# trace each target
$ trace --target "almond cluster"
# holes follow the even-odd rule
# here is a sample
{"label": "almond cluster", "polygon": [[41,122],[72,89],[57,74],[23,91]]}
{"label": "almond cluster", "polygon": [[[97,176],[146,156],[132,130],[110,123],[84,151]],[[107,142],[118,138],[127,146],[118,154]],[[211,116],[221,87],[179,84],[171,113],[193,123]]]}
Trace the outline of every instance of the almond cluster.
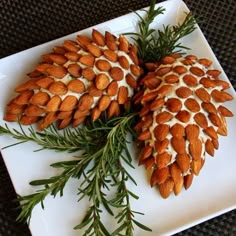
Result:
{"label": "almond cluster", "polygon": [[134,97],[136,104],[141,104],[141,109],[139,113],[140,120],[135,128],[139,134],[138,139],[143,149],[139,162],[152,172],[151,177],[151,186],[157,185],[162,197],[167,198],[173,191],[177,196],[183,187],[190,188],[194,175],[198,175],[205,162],[205,153],[214,156],[214,150],[219,148],[218,135],[227,135],[227,128],[225,117],[233,116],[232,112],[221,104],[234,98],[224,90],[230,87],[229,83],[219,79],[220,71],[210,68],[212,63],[209,59],[199,59],[195,56],[191,55],[184,57],[178,54],[174,54],[165,58],[159,63],[149,63],[145,66],[151,71],[139,82],[144,89],[137,93]]}
{"label": "almond cluster", "polygon": [[138,65],[137,51],[136,47],[130,44],[125,37],[121,35],[117,38],[107,31],[104,35],[94,29],[91,38],[83,35],[78,35],[76,41],[66,40],[62,46],[54,46],[53,52],[42,56],[43,61],[37,66],[34,71],[28,74],[29,79],[15,88],[18,95],[13,99],[8,104],[4,118],[7,121],[19,121],[24,125],[29,125],[37,122],[40,130],[46,129],[49,125],[57,121],[59,130],[64,128],[70,124],[74,127],[82,123],[88,115],[94,120],[98,119],[103,111],[107,111],[108,117],[116,116],[120,114],[121,108],[129,106],[131,97],[137,85],[137,79],[140,75],[142,70]]}

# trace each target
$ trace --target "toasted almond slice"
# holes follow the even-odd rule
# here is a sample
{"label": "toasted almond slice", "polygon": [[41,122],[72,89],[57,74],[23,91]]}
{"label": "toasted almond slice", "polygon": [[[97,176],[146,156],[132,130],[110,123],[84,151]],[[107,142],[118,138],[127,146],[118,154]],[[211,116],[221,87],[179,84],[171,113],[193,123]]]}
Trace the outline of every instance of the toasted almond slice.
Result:
{"label": "toasted almond slice", "polygon": [[[165,167],[170,163],[171,159],[171,155],[169,153],[165,152],[162,153],[157,155],[156,158],[156,164],[158,169],[161,169]],[[163,140],[161,143],[165,142],[165,143],[167,142]],[[165,140],[167,140],[166,138]]]}
{"label": "toasted almond slice", "polygon": [[123,79],[124,75],[124,73],[121,68],[117,67],[112,67],[110,71],[109,72],[110,75],[113,80],[119,81]]}
{"label": "toasted almond slice", "polygon": [[127,83],[130,87],[135,89],[136,87],[137,89],[137,82],[135,78],[130,74],[128,73],[125,78],[126,78],[126,81]]}
{"label": "toasted almond slice", "polygon": [[87,66],[92,67],[94,66],[95,60],[94,56],[90,55],[84,55],[79,58],[79,62]]}
{"label": "toasted almond slice", "polygon": [[94,102],[94,100],[92,96],[86,93],[87,94],[84,94],[80,97],[78,105],[79,110],[83,111],[85,110],[89,110],[93,104]]}
{"label": "toasted almond slice", "polygon": [[42,88],[47,89],[50,85],[51,84],[54,82],[54,79],[50,77],[45,77],[43,78],[42,78],[36,81],[37,86]]}
{"label": "toasted almond slice", "polygon": [[66,52],[64,56],[69,60],[73,62],[77,62],[79,60],[80,56],[78,53],[70,51],[71,52]]}
{"label": "toasted almond slice", "polygon": [[100,73],[102,74],[98,74],[96,77],[95,81],[95,85],[97,89],[102,90],[106,89],[109,84],[109,78],[106,74]]}
{"label": "toasted almond slice", "polygon": [[104,95],[99,99],[98,103],[98,107],[100,111],[105,111],[109,106],[111,102],[111,100],[110,96],[106,95]]}
{"label": "toasted almond slice", "polygon": [[36,105],[31,105],[27,106],[27,107],[24,112],[27,116],[39,116],[45,113],[45,109],[40,107]]}
{"label": "toasted almond slice", "polygon": [[97,60],[95,64],[97,68],[101,71],[109,71],[111,68],[111,64],[106,60],[100,59],[98,60]]}
{"label": "toasted almond slice", "polygon": [[23,125],[30,125],[37,122],[39,119],[39,117],[37,116],[33,116],[23,115],[20,120],[20,123]]}
{"label": "toasted almond slice", "polygon": [[193,98],[187,98],[189,99],[185,100],[184,104],[186,108],[192,112],[199,112],[200,110],[200,106],[198,102]]}
{"label": "toasted almond slice", "polygon": [[77,78],[81,77],[81,72],[80,74],[81,68],[78,64],[74,63],[75,64],[70,64],[67,69],[69,73],[73,76]]}
{"label": "toasted almond slice", "polygon": [[84,83],[80,80],[79,79],[77,80],[71,80],[67,85],[68,90],[69,90],[76,93],[80,93],[84,92],[86,88],[85,87]]}
{"label": "toasted almond slice", "polygon": [[60,105],[59,110],[62,111],[72,111],[76,106],[78,101],[76,97],[72,95],[69,95],[66,97],[65,98]]}
{"label": "toasted almond slice", "polygon": [[100,48],[94,44],[88,43],[90,44],[86,45],[87,50],[94,56],[96,57],[100,57],[102,54],[102,52]]}
{"label": "toasted almond slice", "polygon": [[129,69],[130,65],[128,60],[125,56],[121,56],[118,58],[119,64],[120,64],[122,68],[127,69],[125,70]]}
{"label": "toasted almond slice", "polygon": [[104,56],[110,61],[113,62],[117,62],[118,58],[118,57],[117,53],[111,50],[107,49],[106,48],[103,52]]}
{"label": "toasted almond slice", "polygon": [[93,80],[96,76],[94,70],[91,68],[87,68],[89,67],[82,69],[82,76],[88,80]]}
{"label": "toasted almond slice", "polygon": [[87,46],[91,43],[91,39],[84,35],[77,35],[76,39],[77,39],[78,44],[83,48],[87,48]]}
{"label": "toasted almond slice", "polygon": [[62,95],[66,94],[68,90],[66,85],[62,82],[60,81],[56,81],[58,82],[53,82],[49,87],[49,91],[54,94],[57,95]]}
{"label": "toasted almond slice", "polygon": [[44,106],[49,101],[50,97],[48,94],[48,93],[40,91],[39,92],[34,94],[31,98],[29,102],[31,103],[31,104]]}
{"label": "toasted almond slice", "polygon": [[165,124],[160,124],[156,126],[153,132],[154,132],[154,135],[157,140],[162,141],[165,139],[166,139],[167,136],[169,132],[169,125]]}
{"label": "toasted almond slice", "polygon": [[38,89],[39,87],[37,84],[37,80],[39,79],[35,80],[37,79],[31,79],[25,82],[26,83],[21,84],[15,88],[15,92],[20,93],[27,90],[31,90]]}
{"label": "toasted almond slice", "polygon": [[152,187],[157,184],[159,184],[159,185],[165,182],[169,175],[169,168],[167,167],[165,167],[160,169],[156,168],[153,172],[151,178],[151,185]]}
{"label": "toasted almond slice", "polygon": [[59,110],[59,106],[61,102],[61,98],[57,95],[55,96],[53,96],[48,102],[46,106],[46,110],[50,112],[54,112],[58,110]]}
{"label": "toasted almond slice", "polygon": [[190,158],[188,154],[186,153],[182,154],[177,154],[176,157],[176,161],[178,165],[182,172],[182,173],[186,173],[189,170],[190,166]]}
{"label": "toasted almond slice", "polygon": [[66,50],[75,52],[79,51],[80,48],[79,47],[76,43],[77,42],[75,42],[71,40],[65,40],[63,44],[63,46]]}
{"label": "toasted almond slice", "polygon": [[117,100],[119,104],[125,104],[127,102],[128,98],[128,91],[127,87],[123,86],[121,86],[118,91]]}
{"label": "toasted almond slice", "polygon": [[180,111],[182,107],[182,105],[181,101],[177,98],[170,98],[166,101],[166,105],[167,109],[171,112],[174,112],[175,113]]}
{"label": "toasted almond slice", "polygon": [[94,29],[92,31],[92,38],[95,43],[100,46],[105,46],[105,38],[98,30]]}
{"label": "toasted almond slice", "polygon": [[120,113],[120,107],[117,101],[113,100],[113,102],[112,100],[108,109],[108,118],[111,118],[113,116],[118,116]]}
{"label": "toasted almond slice", "polygon": [[174,186],[174,182],[172,178],[167,178],[165,182],[159,185],[159,190],[160,194],[164,199],[168,198],[171,193],[173,192]]}

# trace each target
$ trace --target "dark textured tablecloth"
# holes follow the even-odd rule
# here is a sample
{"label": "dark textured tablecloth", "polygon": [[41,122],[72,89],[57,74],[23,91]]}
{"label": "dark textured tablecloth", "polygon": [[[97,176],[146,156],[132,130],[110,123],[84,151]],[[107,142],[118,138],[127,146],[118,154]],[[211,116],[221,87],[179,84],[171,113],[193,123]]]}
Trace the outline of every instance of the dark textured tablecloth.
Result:
{"label": "dark textured tablecloth", "polygon": [[[90,0],[92,1],[79,0],[0,0],[0,58],[13,54],[20,51],[43,43],[77,31],[84,28],[94,25],[119,16],[128,13],[130,9],[135,10],[149,5],[149,1],[145,0]],[[185,0],[185,2],[193,13],[198,17],[200,26],[214,52],[233,85],[236,89],[236,0]],[[18,205],[15,201],[16,195],[2,158],[0,157],[0,236],[31,236],[27,225],[15,222],[19,211],[15,209]],[[234,210],[191,228],[180,233],[177,235],[195,235],[199,236],[204,235],[236,235],[236,214]]]}

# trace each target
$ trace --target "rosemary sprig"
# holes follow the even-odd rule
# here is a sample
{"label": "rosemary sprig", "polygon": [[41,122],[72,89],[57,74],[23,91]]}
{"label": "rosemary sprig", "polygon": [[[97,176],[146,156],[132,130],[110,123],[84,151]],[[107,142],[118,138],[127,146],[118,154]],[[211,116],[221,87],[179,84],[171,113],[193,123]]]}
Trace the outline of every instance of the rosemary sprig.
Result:
{"label": "rosemary sprig", "polygon": [[145,18],[136,13],[140,20],[138,26],[139,32],[135,33],[128,33],[129,35],[133,35],[133,39],[137,47],[139,58],[142,59],[143,63],[148,62],[156,62],[160,60],[165,56],[169,55],[173,53],[182,52],[181,49],[188,49],[187,47],[183,46],[179,40],[185,36],[191,33],[195,30],[196,26],[195,27],[196,21],[194,17],[193,17],[191,13],[186,14],[186,17],[183,22],[178,24],[174,26],[166,25],[168,26],[163,26],[162,30],[158,29],[154,29],[150,28],[151,23],[152,23],[157,15],[163,14],[165,9],[161,7],[155,8],[155,0],[152,0],[150,7]]}

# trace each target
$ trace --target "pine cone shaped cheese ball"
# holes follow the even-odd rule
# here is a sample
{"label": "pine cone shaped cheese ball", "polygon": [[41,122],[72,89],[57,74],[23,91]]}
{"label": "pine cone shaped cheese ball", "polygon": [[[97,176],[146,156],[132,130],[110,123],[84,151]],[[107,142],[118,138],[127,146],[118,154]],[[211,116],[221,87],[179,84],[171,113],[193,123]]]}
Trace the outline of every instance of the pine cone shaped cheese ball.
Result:
{"label": "pine cone shaped cheese ball", "polygon": [[140,75],[142,71],[138,64],[137,52],[136,47],[130,44],[125,37],[121,35],[117,38],[107,31],[104,35],[94,29],[91,38],[83,35],[78,35],[76,41],[66,40],[62,46],[54,46],[53,52],[42,56],[43,60],[39,65],[37,65],[34,71],[27,75],[31,78],[15,88],[15,92],[19,93],[16,97],[9,102],[4,118],[7,121],[16,121],[20,120],[21,124],[28,125],[37,122],[40,130],[46,128],[55,121],[59,123],[58,127],[63,128],[70,124],[76,126],[82,123],[89,114],[93,120],[98,119],[103,111],[107,111],[109,117],[119,115],[122,106],[127,106],[137,84],[136,80]]}
{"label": "pine cone shaped cheese ball", "polygon": [[167,198],[173,191],[176,195],[182,190],[183,186],[187,189],[191,184],[194,175],[198,175],[205,162],[205,153],[214,156],[214,150],[219,148],[218,135],[227,135],[227,125],[224,117],[233,116],[232,112],[222,104],[234,98],[225,91],[231,84],[219,79],[220,71],[210,68],[212,62],[207,59],[199,59],[195,56],[191,55],[183,57],[177,54],[163,58],[161,63],[151,64],[150,62],[147,67],[155,70],[147,74],[140,82],[144,89],[135,95],[135,104],[141,104],[140,117],[140,121],[135,128],[139,134],[138,139],[143,148],[139,163],[145,165],[147,169],[152,170],[151,181],[151,186],[158,185],[159,190],[162,197]]}

